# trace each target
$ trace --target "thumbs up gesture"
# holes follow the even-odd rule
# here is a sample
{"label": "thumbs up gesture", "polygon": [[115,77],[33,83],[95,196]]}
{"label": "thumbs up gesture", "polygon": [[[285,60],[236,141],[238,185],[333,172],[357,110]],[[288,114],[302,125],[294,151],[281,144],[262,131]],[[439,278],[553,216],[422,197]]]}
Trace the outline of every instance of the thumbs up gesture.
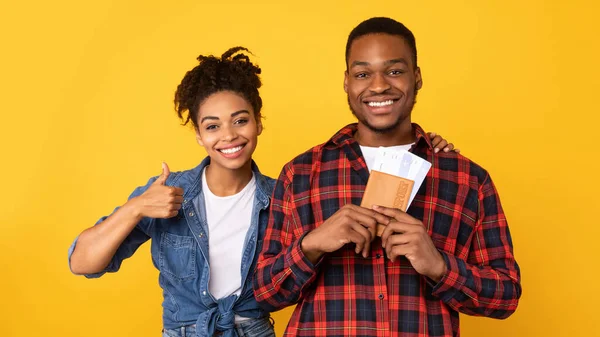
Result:
{"label": "thumbs up gesture", "polygon": [[165,186],[166,181],[170,174],[169,166],[164,162],[162,165],[162,173],[152,185],[141,195],[137,198],[137,202],[140,216],[154,218],[170,218],[176,216],[181,207],[183,200],[183,189],[177,187]]}

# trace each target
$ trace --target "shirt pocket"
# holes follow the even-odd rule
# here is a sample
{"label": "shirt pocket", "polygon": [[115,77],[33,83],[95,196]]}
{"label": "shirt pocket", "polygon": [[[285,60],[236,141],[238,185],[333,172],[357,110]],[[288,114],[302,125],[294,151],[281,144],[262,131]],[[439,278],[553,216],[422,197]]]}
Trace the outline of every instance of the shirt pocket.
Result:
{"label": "shirt pocket", "polygon": [[162,274],[175,281],[184,281],[192,279],[196,276],[196,249],[194,239],[190,236],[181,236],[165,232],[161,234],[159,261],[159,267]]}

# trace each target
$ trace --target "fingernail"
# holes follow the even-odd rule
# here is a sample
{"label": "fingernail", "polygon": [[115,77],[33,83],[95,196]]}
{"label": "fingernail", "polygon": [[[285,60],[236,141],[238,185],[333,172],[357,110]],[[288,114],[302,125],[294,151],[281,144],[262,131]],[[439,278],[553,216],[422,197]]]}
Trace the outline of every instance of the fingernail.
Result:
{"label": "fingernail", "polygon": [[434,150],[434,153],[438,153],[439,151],[438,147],[437,149],[436,147]]}

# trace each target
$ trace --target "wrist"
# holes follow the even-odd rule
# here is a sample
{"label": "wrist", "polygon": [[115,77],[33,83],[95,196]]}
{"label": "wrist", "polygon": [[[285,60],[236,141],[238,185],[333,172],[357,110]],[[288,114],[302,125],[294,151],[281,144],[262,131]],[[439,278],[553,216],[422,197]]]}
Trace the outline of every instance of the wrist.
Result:
{"label": "wrist", "polygon": [[439,252],[438,254],[438,258],[439,256],[437,263],[435,264],[436,266],[433,270],[433,272],[428,277],[437,283],[440,281],[447,272],[447,268],[445,260]]}
{"label": "wrist", "polygon": [[131,216],[135,218],[136,222],[138,222],[144,217],[142,213],[142,205],[140,201],[139,197],[134,197],[124,204],[122,208],[126,210]]}
{"label": "wrist", "polygon": [[309,232],[306,236],[302,239],[300,247],[304,254],[314,265],[324,253],[323,251],[319,249],[314,240],[314,235],[310,235],[313,234]]}

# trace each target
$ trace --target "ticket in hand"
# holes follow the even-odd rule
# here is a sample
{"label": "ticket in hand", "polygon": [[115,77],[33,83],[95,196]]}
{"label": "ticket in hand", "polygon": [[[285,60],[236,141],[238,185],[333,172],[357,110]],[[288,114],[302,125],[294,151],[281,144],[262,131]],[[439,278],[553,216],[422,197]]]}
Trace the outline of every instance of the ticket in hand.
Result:
{"label": "ticket in hand", "polygon": [[380,147],[375,160],[372,170],[374,170],[393,175],[414,181],[414,183],[408,203],[408,207],[411,204],[431,167],[431,163],[406,150],[392,150]]}
{"label": "ticket in hand", "polygon": [[[362,207],[370,208],[374,205],[378,205],[386,207],[397,208],[403,211],[407,210],[431,167],[431,163],[405,150],[392,150],[380,147],[378,152],[367,183],[361,204]],[[378,224],[377,229],[377,235],[381,236],[385,225]]]}

